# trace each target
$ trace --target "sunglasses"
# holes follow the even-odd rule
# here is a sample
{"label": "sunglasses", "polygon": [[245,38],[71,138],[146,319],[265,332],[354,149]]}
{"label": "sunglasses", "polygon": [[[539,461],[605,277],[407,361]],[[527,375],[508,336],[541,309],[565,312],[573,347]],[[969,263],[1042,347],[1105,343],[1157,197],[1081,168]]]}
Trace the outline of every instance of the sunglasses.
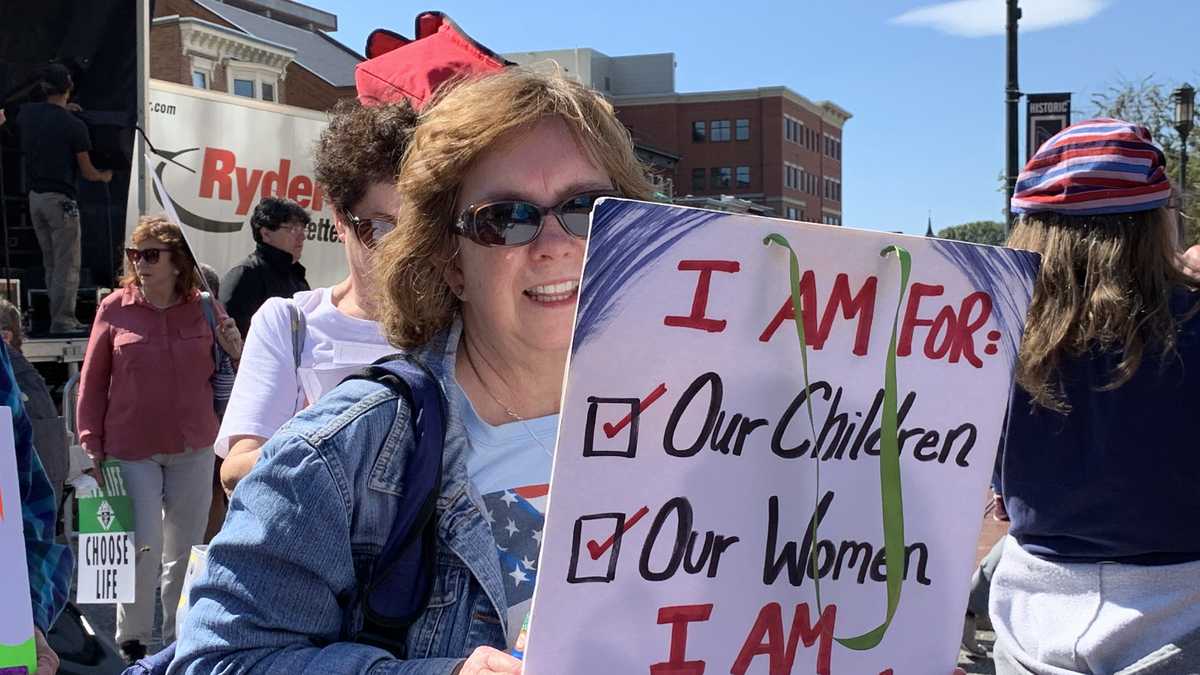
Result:
{"label": "sunglasses", "polygon": [[618,196],[617,192],[610,190],[584,192],[571,197],[556,206],[544,207],[524,200],[503,200],[470,205],[463,209],[454,225],[457,232],[478,244],[489,247],[506,247],[526,245],[532,242],[540,235],[547,215],[554,214],[565,231],[573,237],[584,239],[588,236],[590,215],[596,201],[601,198]]}
{"label": "sunglasses", "polygon": [[135,264],[143,260],[148,264],[153,265],[158,263],[163,252],[169,253],[171,249],[159,248],[140,249],[132,248],[126,248],[125,253],[128,259]]}
{"label": "sunglasses", "polygon": [[366,248],[373,248],[380,239],[396,227],[395,219],[391,217],[379,216],[371,218],[360,218],[343,209],[342,215],[346,222],[353,228],[356,237]]}

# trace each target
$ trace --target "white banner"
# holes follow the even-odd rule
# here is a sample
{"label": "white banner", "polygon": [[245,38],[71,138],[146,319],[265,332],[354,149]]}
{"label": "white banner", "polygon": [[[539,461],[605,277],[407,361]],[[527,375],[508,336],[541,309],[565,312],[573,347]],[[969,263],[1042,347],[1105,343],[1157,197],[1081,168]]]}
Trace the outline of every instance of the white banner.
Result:
{"label": "white banner", "polygon": [[[291,198],[310,211],[312,219],[301,260],[311,287],[329,286],[343,279],[347,272],[344,253],[332,223],[332,207],[314,177],[312,149],[327,121],[326,115],[312,111],[263,102],[152,80],[149,93],[150,140],[158,154],[146,152],[153,160],[150,170],[160,176],[200,262],[212,265],[221,275],[255,249],[248,220],[258,202],[267,195]],[[151,183],[147,185],[148,213],[164,211],[163,198]]]}

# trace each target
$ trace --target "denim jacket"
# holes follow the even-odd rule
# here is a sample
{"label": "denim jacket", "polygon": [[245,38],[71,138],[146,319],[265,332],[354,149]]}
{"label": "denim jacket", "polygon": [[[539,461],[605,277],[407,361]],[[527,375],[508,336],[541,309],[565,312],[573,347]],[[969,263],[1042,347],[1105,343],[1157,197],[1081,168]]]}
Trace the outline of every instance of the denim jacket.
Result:
{"label": "denim jacket", "polygon": [[[406,404],[386,387],[373,382],[353,381],[342,384],[286,424],[264,445],[261,459],[235,491],[224,526],[209,547],[207,568],[196,580],[190,592],[191,602],[170,675],[224,673],[451,674],[476,646],[489,645],[503,650],[506,642],[506,599],[494,538],[481,510],[481,499],[468,480],[466,465],[467,436],[459,411],[448,410],[442,488],[438,504],[439,561],[431,601],[407,635],[407,660],[400,660],[384,649],[350,641],[363,625],[356,576],[371,569],[388,536],[403,483],[404,456],[414,448]],[[452,379],[461,327],[457,322],[413,355],[429,368],[445,387]]]}

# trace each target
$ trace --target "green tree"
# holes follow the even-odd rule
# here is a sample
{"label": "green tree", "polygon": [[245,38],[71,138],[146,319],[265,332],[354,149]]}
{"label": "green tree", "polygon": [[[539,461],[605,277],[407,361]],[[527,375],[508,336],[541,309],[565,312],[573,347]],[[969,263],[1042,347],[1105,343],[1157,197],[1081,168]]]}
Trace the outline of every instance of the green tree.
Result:
{"label": "green tree", "polygon": [[936,233],[939,238],[975,243],[1000,246],[1004,244],[1006,237],[1004,223],[995,221],[986,220],[984,221],[974,221],[942,229]]}
{"label": "green tree", "polygon": [[1113,117],[1145,126],[1166,154],[1168,176],[1181,191],[1185,199],[1185,247],[1200,243],[1200,182],[1200,130],[1196,129],[1189,135],[1187,152],[1189,169],[1186,186],[1179,183],[1180,136],[1174,127],[1174,104],[1170,96],[1176,85],[1155,81],[1152,76],[1138,81],[1119,79],[1105,91],[1092,95],[1095,116]]}

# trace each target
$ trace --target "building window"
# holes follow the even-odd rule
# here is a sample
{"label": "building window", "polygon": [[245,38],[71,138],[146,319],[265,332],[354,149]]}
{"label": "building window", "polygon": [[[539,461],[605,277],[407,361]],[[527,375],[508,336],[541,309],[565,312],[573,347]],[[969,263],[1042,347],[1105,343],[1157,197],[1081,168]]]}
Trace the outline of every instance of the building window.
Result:
{"label": "building window", "polygon": [[208,89],[207,73],[200,71],[192,71],[192,86],[199,89]]}
{"label": "building window", "polygon": [[274,86],[272,83],[261,83],[261,97],[263,101],[275,102]]}
{"label": "building window", "polygon": [[251,98],[255,98],[254,84],[255,84],[253,80],[245,79],[234,79],[233,84],[233,95]]}
{"label": "building window", "polygon": [[736,177],[737,187],[740,189],[744,189],[749,188],[751,183],[750,170],[750,166],[738,166],[736,169]]}
{"label": "building window", "polygon": [[799,212],[799,220],[803,221],[807,221],[806,212],[804,208],[801,208]]}
{"label": "building window", "polygon": [[829,157],[841,161],[841,141],[829,135],[824,135],[825,147],[825,154]]}
{"label": "building window", "polygon": [[790,188],[796,188],[798,179],[795,166],[785,163],[784,167],[785,173],[785,187]]}
{"label": "building window", "polygon": [[703,121],[697,121],[692,123],[692,138],[693,142],[705,142],[706,138],[706,123]]}
{"label": "building window", "polygon": [[731,137],[730,135],[731,129],[729,120],[717,120],[710,123],[711,138],[712,142],[729,141]]}
{"label": "building window", "polygon": [[786,207],[786,215],[787,219],[792,220],[797,220],[798,213],[796,207]]}
{"label": "building window", "polygon": [[732,186],[733,173],[731,167],[715,167],[711,169],[712,181],[712,186],[714,189],[729,188]]}
{"label": "building window", "polygon": [[702,191],[706,190],[706,170],[703,168],[692,168],[691,189],[694,191]]}
{"label": "building window", "polygon": [[801,143],[801,135],[805,126],[798,121],[788,116],[784,116],[785,130],[785,140],[798,144]]}
{"label": "building window", "polygon": [[737,119],[735,125],[735,139],[739,141],[745,141],[750,139],[750,119]]}
{"label": "building window", "polygon": [[825,177],[824,182],[824,187],[823,196],[827,199],[840,202],[842,194],[840,180],[828,177]]}

